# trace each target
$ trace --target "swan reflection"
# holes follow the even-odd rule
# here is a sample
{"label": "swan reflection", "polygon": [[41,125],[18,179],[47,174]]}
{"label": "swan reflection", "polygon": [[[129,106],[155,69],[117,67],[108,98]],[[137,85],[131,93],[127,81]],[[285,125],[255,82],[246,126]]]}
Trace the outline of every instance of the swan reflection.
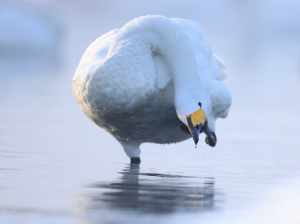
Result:
{"label": "swan reflection", "polygon": [[103,210],[110,211],[118,211],[148,214],[169,214],[177,212],[197,212],[214,208],[214,199],[215,195],[214,180],[213,178],[204,178],[166,174],[150,173],[141,173],[139,165],[131,165],[126,167],[119,173],[123,175],[119,180],[109,183],[96,183],[89,187],[97,190],[96,194],[92,195],[88,204],[88,210],[90,211],[102,213]]}

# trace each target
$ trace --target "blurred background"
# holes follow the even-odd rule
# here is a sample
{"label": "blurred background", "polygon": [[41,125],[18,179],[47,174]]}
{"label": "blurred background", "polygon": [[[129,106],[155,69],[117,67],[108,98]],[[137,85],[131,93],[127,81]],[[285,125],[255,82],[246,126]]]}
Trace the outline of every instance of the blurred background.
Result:
{"label": "blurred background", "polygon": [[[299,194],[300,177],[299,173],[300,121],[299,87],[300,83],[300,2],[296,0],[207,0],[164,1],[152,0],[113,0],[109,1],[97,0],[74,1],[68,0],[0,0],[0,223],[154,223],[180,223],[187,220],[191,223],[202,221],[211,223],[245,223],[251,217],[259,217],[251,223],[300,223],[300,218],[295,209],[300,203],[290,200]],[[202,142],[196,150],[191,139],[181,143],[168,145],[142,144],[142,163],[140,167],[129,167],[127,158],[118,142],[109,134],[91,122],[79,109],[72,92],[71,81],[79,61],[85,50],[96,38],[115,28],[120,28],[126,23],[136,17],[150,14],[157,14],[194,20],[203,28],[203,33],[213,49],[227,64],[230,77],[224,82],[234,96],[228,119],[216,121],[217,147],[212,149],[206,145],[202,135]]]}

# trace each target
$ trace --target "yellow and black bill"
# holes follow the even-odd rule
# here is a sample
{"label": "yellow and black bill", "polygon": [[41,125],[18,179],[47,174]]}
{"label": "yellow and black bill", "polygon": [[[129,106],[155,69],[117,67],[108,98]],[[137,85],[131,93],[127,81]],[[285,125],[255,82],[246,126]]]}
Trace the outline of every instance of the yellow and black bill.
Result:
{"label": "yellow and black bill", "polygon": [[215,133],[211,131],[208,127],[208,125],[204,111],[201,108],[189,116],[186,116],[187,121],[188,125],[187,126],[184,124],[180,126],[181,130],[186,133],[191,134],[196,145],[198,145],[197,144],[199,140],[199,134],[203,132],[207,135],[206,136],[205,142],[209,145],[213,147],[217,144],[217,139]]}
{"label": "yellow and black bill", "polygon": [[187,116],[188,127],[189,131],[192,136],[196,146],[199,140],[199,135],[201,131],[202,127],[202,123],[201,123],[194,125],[193,124],[191,116]]}
{"label": "yellow and black bill", "polygon": [[206,115],[200,106],[200,109],[191,114],[187,116],[186,117],[188,125],[188,130],[189,128],[190,134],[191,134],[196,145],[198,145],[197,144],[199,140],[199,135],[201,132],[202,127],[204,124],[206,120]]}

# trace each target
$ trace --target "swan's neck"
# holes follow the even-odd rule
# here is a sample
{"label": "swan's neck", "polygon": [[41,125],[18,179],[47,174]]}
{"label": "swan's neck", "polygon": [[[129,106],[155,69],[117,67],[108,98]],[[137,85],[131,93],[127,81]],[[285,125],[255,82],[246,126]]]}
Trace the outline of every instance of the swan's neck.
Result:
{"label": "swan's neck", "polygon": [[129,39],[138,46],[144,46],[149,49],[150,53],[161,55],[164,59],[174,81],[175,99],[175,106],[178,114],[181,111],[187,115],[190,114],[199,109],[198,102],[204,99],[206,94],[202,87],[200,77],[198,73],[196,57],[191,43],[182,26],[176,21],[160,16],[148,16],[135,19],[125,25],[118,33],[118,41]]}

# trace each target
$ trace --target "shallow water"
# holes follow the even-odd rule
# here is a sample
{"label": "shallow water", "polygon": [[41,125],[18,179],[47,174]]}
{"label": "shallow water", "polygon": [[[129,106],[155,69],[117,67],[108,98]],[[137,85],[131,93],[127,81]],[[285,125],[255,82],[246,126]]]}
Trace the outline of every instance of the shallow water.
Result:
{"label": "shallow water", "polygon": [[[201,136],[199,147],[195,149],[192,140],[176,144],[166,145],[146,144],[142,145],[141,166],[131,166],[121,147],[111,136],[88,120],[79,109],[72,95],[70,81],[62,76],[51,77],[46,74],[43,78],[35,76],[18,77],[18,81],[14,81],[13,76],[7,78],[7,85],[1,88],[1,109],[0,178],[0,217],[7,223],[22,222],[35,223],[71,223],[75,222],[94,223],[183,223],[177,220],[188,219],[190,223],[205,219],[211,223],[219,223],[229,213],[239,209],[239,214],[252,209],[263,202],[269,191],[281,186],[285,189],[292,185],[286,180],[299,179],[299,122],[297,117],[300,106],[293,104],[293,95],[299,94],[297,77],[288,77],[283,81],[274,79],[266,94],[276,96],[265,102],[255,99],[266,91],[257,87],[252,99],[246,87],[249,82],[255,83],[255,79],[244,77],[234,80],[245,87],[241,90],[230,83],[233,92],[239,92],[228,118],[217,122],[218,145],[213,149],[204,143],[204,136]],[[281,94],[284,99],[291,101],[283,106],[270,107],[265,105],[272,104],[276,105]],[[254,107],[243,101],[256,102]],[[240,209],[248,204],[250,208]],[[280,86],[281,92],[276,92]]]}
{"label": "shallow water", "polygon": [[[257,210],[261,207],[268,208],[264,214],[272,213],[276,203],[284,202],[288,209],[280,217],[291,216],[287,211],[294,211],[296,204],[289,204],[290,199],[299,193],[298,189],[300,178],[299,167],[300,126],[298,97],[300,93],[300,75],[299,68],[300,56],[299,33],[277,35],[275,38],[266,34],[255,42],[251,42],[238,32],[224,32],[220,39],[212,30],[208,30],[207,35],[209,41],[228,64],[230,77],[226,84],[233,94],[233,102],[228,118],[216,122],[218,143],[214,149],[206,145],[202,135],[196,150],[191,139],[181,143],[168,145],[142,144],[141,166],[130,166],[129,161],[118,142],[114,138],[87,119],[80,110],[72,94],[71,81],[76,67],[84,50],[96,37],[112,28],[119,26],[126,21],[113,21],[104,25],[97,30],[93,29],[97,21],[67,12],[69,17],[67,21],[68,33],[62,48],[59,63],[41,57],[28,59],[22,64],[19,58],[16,68],[9,70],[1,68],[0,97],[0,223],[198,223],[202,221],[208,223],[241,223],[258,214]],[[254,223],[263,223],[263,214],[259,220]],[[291,223],[299,223],[300,217],[296,221]],[[204,27],[209,24],[204,22]]]}

